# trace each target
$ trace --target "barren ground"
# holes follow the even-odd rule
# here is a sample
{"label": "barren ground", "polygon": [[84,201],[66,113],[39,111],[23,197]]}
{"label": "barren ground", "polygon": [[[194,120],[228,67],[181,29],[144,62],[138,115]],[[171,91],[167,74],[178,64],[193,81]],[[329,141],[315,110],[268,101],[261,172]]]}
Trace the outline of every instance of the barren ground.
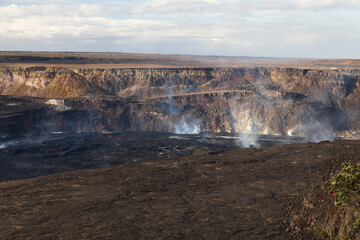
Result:
{"label": "barren ground", "polygon": [[275,66],[317,69],[342,68],[354,69],[358,69],[360,65],[360,60],[354,59],[312,59],[280,58],[254,57],[237,57],[215,56],[179,55],[144,54],[126,53],[98,53],[54,52],[0,52],[0,67],[31,67],[38,66],[72,68],[163,68],[213,67],[271,67]]}
{"label": "barren ground", "polygon": [[[360,141],[337,141],[312,144],[287,145],[254,149],[241,149],[213,155],[202,155],[133,164],[101,169],[75,171],[31,179],[5,182],[0,183],[0,235],[6,239],[156,239],[288,239],[288,212],[291,202],[310,192],[312,187],[327,179],[330,173],[344,161],[359,161],[360,151]],[[309,239],[312,237],[304,235],[301,239]]]}

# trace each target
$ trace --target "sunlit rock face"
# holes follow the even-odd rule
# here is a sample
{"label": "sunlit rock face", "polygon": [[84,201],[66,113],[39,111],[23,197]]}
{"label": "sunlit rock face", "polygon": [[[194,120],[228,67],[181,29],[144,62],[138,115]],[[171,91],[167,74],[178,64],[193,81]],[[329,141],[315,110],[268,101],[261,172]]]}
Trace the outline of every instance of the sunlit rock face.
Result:
{"label": "sunlit rock face", "polygon": [[[16,116],[22,119],[18,124],[23,125],[20,129],[45,128],[54,131],[160,131],[190,134],[202,132],[237,132],[247,134],[264,134],[302,136],[314,141],[329,140],[333,134],[342,131],[357,132],[360,128],[359,120],[360,106],[359,102],[360,94],[359,73],[355,71],[331,70],[318,70],[278,67],[231,68],[162,68],[150,69],[94,69],[34,67],[32,68],[0,68],[0,93],[4,95],[41,97],[47,99],[35,101],[42,113],[34,113],[34,117]],[[14,116],[10,114],[0,120],[0,124],[9,132],[18,127],[9,127],[10,122],[14,123]],[[9,99],[4,110],[9,109],[11,103]]]}

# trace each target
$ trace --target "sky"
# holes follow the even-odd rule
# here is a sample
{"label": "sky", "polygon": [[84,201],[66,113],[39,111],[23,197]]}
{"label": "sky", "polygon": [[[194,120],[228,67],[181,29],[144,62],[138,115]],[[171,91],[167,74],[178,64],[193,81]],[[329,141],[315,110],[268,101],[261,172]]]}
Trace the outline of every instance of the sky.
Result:
{"label": "sky", "polygon": [[45,0],[34,1],[28,0],[14,1],[0,0],[0,51],[78,51],[177,54],[262,57],[321,58],[351,58],[358,59],[360,55],[360,0],[148,0],[116,1],[112,0],[94,1]]}

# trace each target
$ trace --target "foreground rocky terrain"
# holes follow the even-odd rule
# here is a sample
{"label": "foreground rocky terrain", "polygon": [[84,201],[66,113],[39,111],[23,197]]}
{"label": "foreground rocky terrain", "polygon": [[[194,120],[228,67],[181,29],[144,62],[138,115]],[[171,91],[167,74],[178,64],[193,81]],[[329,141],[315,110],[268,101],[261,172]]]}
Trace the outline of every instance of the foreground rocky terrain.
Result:
{"label": "foreground rocky terrain", "polygon": [[337,60],[206,57],[198,56],[99,53],[43,53],[1,52],[0,64],[0,239],[7,239],[279,239],[360,239],[359,234],[353,223],[359,208],[337,208],[328,189],[328,181],[344,162],[359,162],[359,141],[342,139],[357,139],[359,134],[360,64],[358,60]]}
{"label": "foreground rocky terrain", "polygon": [[[336,141],[331,143],[327,142],[257,148],[241,149],[211,155],[207,154],[140,163],[100,169],[75,171],[31,179],[4,182],[0,182],[0,234],[3,239],[62,239],[202,239],[322,239],[321,232],[325,231],[334,239],[343,235],[343,228],[339,229],[342,218],[337,215],[330,193],[320,194],[322,203],[314,206],[309,205],[309,194],[313,193],[314,186],[321,184],[345,161],[359,161],[360,149],[358,141]],[[301,211],[303,200],[307,198],[305,213],[289,214]],[[315,218],[315,229],[307,222]],[[359,235],[354,234],[351,239],[358,239]],[[302,225],[296,225],[300,220]]]}

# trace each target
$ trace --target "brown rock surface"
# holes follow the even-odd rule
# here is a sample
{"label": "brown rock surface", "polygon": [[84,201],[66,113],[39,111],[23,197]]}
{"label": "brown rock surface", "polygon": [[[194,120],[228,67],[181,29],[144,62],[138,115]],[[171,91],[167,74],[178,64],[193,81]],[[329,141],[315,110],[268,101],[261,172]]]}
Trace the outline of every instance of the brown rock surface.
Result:
{"label": "brown rock surface", "polygon": [[[51,239],[55,238],[78,239],[208,239],[289,239],[286,229],[291,229],[287,220],[289,199],[298,199],[310,192],[312,187],[329,178],[329,174],[343,162],[348,160],[359,161],[360,152],[359,141],[336,141],[313,144],[287,145],[254,149],[241,149],[213,155],[198,155],[190,157],[127,165],[97,170],[83,170],[59,174],[27,180],[12,181],[0,183],[0,234],[2,239]],[[299,239],[311,239],[306,235],[300,235]],[[322,196],[330,199],[332,196]],[[325,216],[332,214],[325,212]]]}
{"label": "brown rock surface", "polygon": [[[237,132],[245,131],[247,125],[255,123],[259,133],[266,133],[286,135],[288,131],[300,124],[305,125],[316,120],[336,132],[347,130],[359,130],[359,103],[360,93],[359,84],[360,76],[353,71],[327,70],[314,70],[294,68],[265,67],[247,68],[217,68],[147,69],[69,69],[36,67],[24,69],[20,68],[1,68],[0,92],[11,95],[53,98],[67,98],[66,103],[72,110],[79,110],[80,114],[77,118],[82,118],[83,114],[102,120],[89,119],[88,131],[96,131],[100,129],[117,130],[172,131],[171,123],[186,115],[190,114],[201,121],[201,130],[211,132]],[[114,123],[121,116],[127,124]],[[77,114],[73,111],[66,114],[72,115]],[[170,112],[173,107],[176,113]]]}
{"label": "brown rock surface", "polygon": [[208,56],[157,55],[114,53],[52,53],[2,52],[0,74],[0,94],[49,98],[66,98],[66,105],[70,107],[69,111],[56,114],[55,118],[60,130],[62,119],[78,119],[73,129],[77,131],[112,131],[116,130],[147,131],[173,131],[173,124],[178,121],[187,114],[201,122],[200,130],[210,132],[251,132],[287,135],[301,126],[315,124],[339,135],[344,131],[357,133],[360,129],[359,119],[360,77],[359,60],[295,59],[253,58],[243,57],[236,58]]}

